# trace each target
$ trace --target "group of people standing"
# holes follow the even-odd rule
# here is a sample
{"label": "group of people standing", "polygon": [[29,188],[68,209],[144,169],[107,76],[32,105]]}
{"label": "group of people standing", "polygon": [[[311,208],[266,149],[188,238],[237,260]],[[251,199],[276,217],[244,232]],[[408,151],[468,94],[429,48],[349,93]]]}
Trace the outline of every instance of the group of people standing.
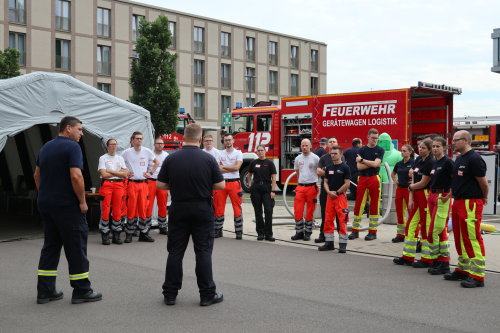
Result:
{"label": "group of people standing", "polygon": [[[455,281],[461,280],[461,286],[471,288],[484,286],[485,268],[485,251],[480,229],[483,208],[488,199],[488,185],[486,177],[486,163],[471,147],[472,137],[468,131],[457,131],[453,137],[454,150],[459,154],[454,162],[447,156],[447,141],[441,137],[423,139],[418,144],[419,156],[413,160],[413,149],[408,145],[403,146],[402,151],[403,160],[397,163],[391,176],[397,185],[395,202],[398,220],[397,234],[393,242],[404,242],[402,256],[393,259],[394,264],[412,266],[416,268],[427,268],[430,275],[444,275],[445,280]],[[448,221],[451,214],[454,235],[455,247],[459,257],[457,266],[453,272],[449,271],[450,253],[448,237]],[[421,246],[421,259],[416,261],[415,256]]]}
{"label": "group of people standing", "polygon": [[163,149],[164,143],[161,137],[155,139],[153,151],[148,148],[142,146],[143,134],[136,131],[131,136],[130,143],[131,147],[124,150],[120,156],[116,154],[118,143],[116,139],[109,139],[106,144],[107,152],[99,158],[98,170],[101,178],[100,194],[103,198],[101,206],[101,218],[99,224],[103,245],[110,245],[109,233],[112,233],[112,244],[123,244],[119,234],[125,230],[125,243],[130,243],[134,234],[138,231],[139,241],[148,242],[155,242],[149,233],[152,222],[153,206],[156,198],[158,209],[158,223],[160,234],[167,234],[167,207],[168,191],[156,188],[156,181],[161,165],[168,155]]}

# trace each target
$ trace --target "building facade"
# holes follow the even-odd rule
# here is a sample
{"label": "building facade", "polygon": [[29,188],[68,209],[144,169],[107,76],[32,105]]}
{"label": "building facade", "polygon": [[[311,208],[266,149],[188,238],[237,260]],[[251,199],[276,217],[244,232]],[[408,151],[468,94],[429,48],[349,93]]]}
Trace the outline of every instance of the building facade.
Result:
{"label": "building facade", "polygon": [[49,71],[66,73],[88,84],[126,100],[132,95],[129,83],[130,63],[136,55],[134,51],[140,17],[153,21],[160,15],[167,16],[173,36],[172,52],[177,54],[176,69],[177,81],[181,94],[180,105],[204,126],[220,126],[221,113],[235,106],[238,102],[245,106],[258,101],[271,101],[277,104],[282,97],[321,94],[326,93],[326,44],[320,42],[282,34],[124,0],[0,0],[0,45],[3,49],[10,47],[18,49],[21,53],[19,60],[22,72]]}

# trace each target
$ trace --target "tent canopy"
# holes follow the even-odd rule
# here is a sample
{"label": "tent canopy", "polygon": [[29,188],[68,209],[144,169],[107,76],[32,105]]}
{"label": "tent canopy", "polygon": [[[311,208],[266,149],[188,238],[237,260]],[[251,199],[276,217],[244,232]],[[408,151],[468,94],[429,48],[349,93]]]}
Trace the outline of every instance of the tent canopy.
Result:
{"label": "tent canopy", "polygon": [[143,145],[147,147],[153,147],[153,129],[149,111],[132,103],[122,100],[88,85],[70,76],[64,74],[43,72],[35,72],[10,79],[0,80],[0,152],[4,148],[7,138],[38,124],[56,124],[65,116],[73,116],[81,120],[85,130],[101,139],[103,145],[110,138],[117,139],[121,150],[128,147],[131,134],[135,131],[143,132]]}

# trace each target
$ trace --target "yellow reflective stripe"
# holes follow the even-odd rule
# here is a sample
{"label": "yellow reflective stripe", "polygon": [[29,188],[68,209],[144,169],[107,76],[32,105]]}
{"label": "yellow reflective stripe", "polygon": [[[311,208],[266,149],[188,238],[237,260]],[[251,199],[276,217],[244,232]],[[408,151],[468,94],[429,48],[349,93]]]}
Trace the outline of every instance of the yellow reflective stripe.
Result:
{"label": "yellow reflective stripe", "polygon": [[77,280],[84,279],[88,278],[89,274],[89,272],[84,273],[71,275],[69,275],[69,279],[72,280]]}
{"label": "yellow reflective stripe", "polygon": [[57,276],[57,270],[38,270],[38,276]]}

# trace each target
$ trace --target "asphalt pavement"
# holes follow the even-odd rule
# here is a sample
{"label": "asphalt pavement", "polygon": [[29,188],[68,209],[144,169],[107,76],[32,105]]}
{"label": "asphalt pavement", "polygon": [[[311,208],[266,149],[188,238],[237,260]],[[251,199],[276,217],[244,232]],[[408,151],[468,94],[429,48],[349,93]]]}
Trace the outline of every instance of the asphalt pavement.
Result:
{"label": "asphalt pavement", "polygon": [[[218,289],[224,293],[224,302],[207,307],[200,307],[194,271],[194,255],[191,244],[186,253],[184,264],[184,284],[175,306],[164,306],[161,288],[164,276],[166,256],[166,237],[151,231],[157,242],[102,246],[98,234],[92,233],[89,238],[90,278],[96,291],[103,292],[103,301],[72,306],[66,259],[61,257],[57,287],[65,291],[64,299],[41,305],[36,304],[36,269],[43,240],[37,237],[0,243],[0,332],[161,332],[328,332],[499,332],[500,323],[498,291],[500,287],[500,274],[488,272],[485,288],[467,289],[461,288],[458,282],[444,281],[441,276],[430,276],[425,270],[392,265],[391,255],[400,252],[403,245],[390,243],[395,225],[381,225],[378,240],[370,242],[362,240],[349,241],[347,254],[340,254],[336,251],[318,252],[313,242],[288,242],[293,230],[292,224],[275,226],[275,235],[280,239],[276,243],[255,241],[252,206],[247,201],[244,205],[245,233],[242,242],[233,238],[230,204],[228,207],[224,237],[216,240],[214,251],[214,276]],[[486,235],[487,249],[491,254],[487,259],[487,269],[500,262],[493,253],[499,236]],[[277,205],[275,213],[285,215],[284,207]],[[276,219],[286,223],[288,219]]]}

